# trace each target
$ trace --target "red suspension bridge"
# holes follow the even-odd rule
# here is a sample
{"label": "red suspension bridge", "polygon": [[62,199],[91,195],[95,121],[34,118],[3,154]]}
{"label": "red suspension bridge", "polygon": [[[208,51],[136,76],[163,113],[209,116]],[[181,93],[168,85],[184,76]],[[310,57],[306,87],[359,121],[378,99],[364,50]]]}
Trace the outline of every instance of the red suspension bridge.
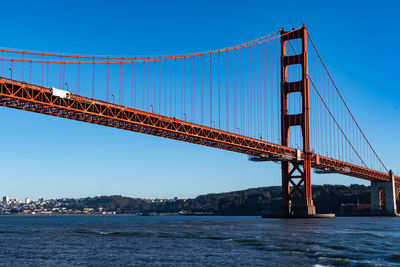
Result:
{"label": "red suspension bridge", "polygon": [[395,195],[398,199],[400,188],[400,179],[387,169],[369,142],[346,103],[322,59],[305,26],[291,31],[280,31],[246,43],[214,51],[187,55],[143,57],[89,56],[44,53],[1,49],[0,105],[50,115],[123,129],[214,147],[246,154],[254,161],[279,161],[282,165],[282,211],[286,214],[315,214],[315,208],[312,200],[311,181],[311,169],[318,173],[338,173],[371,181],[395,184]]}

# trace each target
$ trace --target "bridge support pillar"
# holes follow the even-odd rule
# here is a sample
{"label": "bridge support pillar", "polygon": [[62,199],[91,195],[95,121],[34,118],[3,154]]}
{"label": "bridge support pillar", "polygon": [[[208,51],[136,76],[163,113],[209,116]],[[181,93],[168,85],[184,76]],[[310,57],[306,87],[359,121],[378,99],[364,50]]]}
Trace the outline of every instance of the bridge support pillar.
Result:
{"label": "bridge support pillar", "polygon": [[[311,164],[312,154],[310,142],[310,109],[309,92],[308,69],[307,38],[307,29],[304,27],[289,33],[282,30],[281,43],[281,142],[283,146],[289,146],[290,134],[291,127],[296,126],[300,126],[302,131],[302,151],[298,150],[296,159],[290,161],[282,162],[282,195],[281,212],[287,216],[312,216],[316,213],[312,198],[311,171]],[[302,98],[302,109],[300,113],[296,114],[289,113],[289,95],[294,93],[300,93]],[[300,81],[288,81],[288,73],[287,68],[292,65],[300,65],[302,74]],[[294,56],[287,53],[287,43],[291,45],[290,41],[296,39],[301,39],[301,51],[296,51]]]}
{"label": "bridge support pillar", "polygon": [[389,171],[389,175],[391,180],[386,182],[378,181],[371,181],[371,214],[373,215],[392,216],[396,216],[397,214],[395,187],[395,180],[394,176],[393,171]]}

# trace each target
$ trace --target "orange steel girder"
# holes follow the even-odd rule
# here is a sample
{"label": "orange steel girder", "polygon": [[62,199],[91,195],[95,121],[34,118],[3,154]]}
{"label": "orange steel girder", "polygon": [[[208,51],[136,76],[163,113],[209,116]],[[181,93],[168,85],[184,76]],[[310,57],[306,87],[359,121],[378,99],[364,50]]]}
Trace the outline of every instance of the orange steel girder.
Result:
{"label": "orange steel girder", "polygon": [[[278,161],[290,161],[294,162],[297,157],[295,149],[285,146],[279,145],[233,133],[156,114],[77,95],[72,93],[69,100],[54,96],[49,88],[23,82],[0,77],[0,106],[60,117],[122,129],[154,135],[236,152],[256,156],[266,155]],[[313,154],[311,158],[311,163],[313,168],[324,170],[336,170],[340,173],[345,170],[342,174],[372,181],[390,181],[389,175],[385,173],[319,155]],[[397,185],[399,185],[400,178],[395,176]],[[301,158],[306,157],[303,152]]]}
{"label": "orange steel girder", "polygon": [[[283,146],[289,146],[290,128],[293,126],[300,126],[302,130],[303,142],[303,151],[304,157],[301,161],[297,160],[282,162],[282,201],[281,206],[283,214],[292,214],[296,213],[307,214],[315,214],[315,209],[312,198],[311,173],[312,154],[310,144],[310,109],[309,96],[307,50],[307,31],[304,25],[302,28],[288,33],[282,30],[281,43],[281,141]],[[302,94],[302,112],[299,114],[289,114],[288,105],[289,107],[289,94],[298,92]],[[300,65],[302,72],[302,79],[298,81],[292,82],[287,82],[287,67],[296,64]],[[302,46],[300,54],[289,56],[287,54],[287,42],[294,39],[301,39]]]}

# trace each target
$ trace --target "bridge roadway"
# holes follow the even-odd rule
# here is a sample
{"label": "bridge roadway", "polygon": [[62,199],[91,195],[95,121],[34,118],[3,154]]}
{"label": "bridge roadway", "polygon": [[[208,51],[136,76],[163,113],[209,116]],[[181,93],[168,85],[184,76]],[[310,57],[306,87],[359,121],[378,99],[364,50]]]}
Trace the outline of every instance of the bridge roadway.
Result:
{"label": "bridge roadway", "polygon": [[[241,153],[257,157],[261,160],[282,161],[292,161],[301,160],[305,157],[303,152],[299,152],[295,149],[229,132],[165,116],[82,96],[70,93],[70,99],[54,96],[50,88],[45,87],[0,77],[0,105],[7,107],[92,123],[112,127],[159,136]],[[323,172],[331,173],[340,173],[345,175],[373,181],[390,181],[389,174],[312,153],[312,167]],[[395,176],[396,189],[400,189],[400,177]]]}

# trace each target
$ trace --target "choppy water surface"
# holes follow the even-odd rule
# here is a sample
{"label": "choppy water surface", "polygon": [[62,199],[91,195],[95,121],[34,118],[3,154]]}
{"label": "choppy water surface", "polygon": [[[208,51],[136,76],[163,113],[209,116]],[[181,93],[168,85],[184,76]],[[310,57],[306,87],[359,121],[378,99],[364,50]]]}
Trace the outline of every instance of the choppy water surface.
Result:
{"label": "choppy water surface", "polygon": [[400,266],[400,218],[346,218],[324,219],[262,219],[258,217],[200,217],[178,216],[145,217],[129,216],[0,216],[0,266],[159,266],[325,266]]}

